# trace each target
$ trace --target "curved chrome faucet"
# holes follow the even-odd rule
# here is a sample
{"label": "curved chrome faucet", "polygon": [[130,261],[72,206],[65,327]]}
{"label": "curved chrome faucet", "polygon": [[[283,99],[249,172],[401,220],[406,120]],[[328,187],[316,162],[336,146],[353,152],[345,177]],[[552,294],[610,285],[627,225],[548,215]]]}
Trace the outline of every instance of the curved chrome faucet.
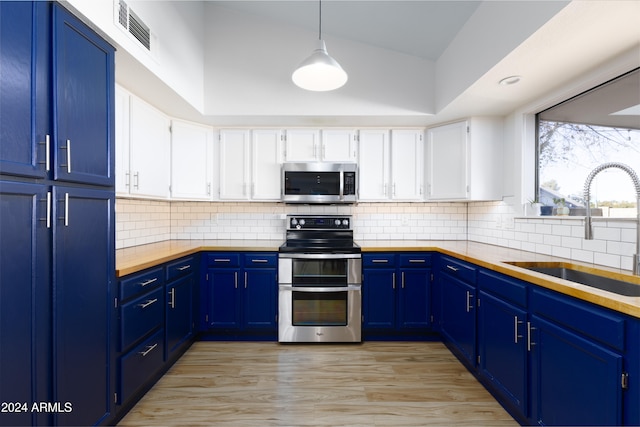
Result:
{"label": "curved chrome faucet", "polygon": [[590,190],[591,184],[595,176],[600,172],[606,169],[613,168],[617,168],[626,172],[630,177],[635,187],[637,200],[636,205],[637,214],[636,229],[637,233],[636,238],[636,252],[633,256],[633,275],[640,275],[640,180],[632,168],[622,163],[610,162],[597,166],[588,176],[585,182],[584,189],[584,197],[586,205],[585,230],[585,239],[589,240],[593,240],[593,234],[590,201]]}

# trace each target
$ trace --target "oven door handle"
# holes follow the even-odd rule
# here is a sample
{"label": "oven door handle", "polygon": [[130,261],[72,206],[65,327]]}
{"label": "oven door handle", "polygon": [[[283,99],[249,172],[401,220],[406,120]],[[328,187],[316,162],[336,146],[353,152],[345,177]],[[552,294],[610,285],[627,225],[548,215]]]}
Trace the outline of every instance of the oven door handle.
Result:
{"label": "oven door handle", "polygon": [[360,259],[362,254],[358,253],[297,253],[280,253],[278,258],[301,259]]}
{"label": "oven door handle", "polygon": [[303,287],[287,285],[280,285],[279,288],[282,291],[304,292],[325,293],[331,293],[349,291],[361,291],[361,285],[350,285],[343,287]]}

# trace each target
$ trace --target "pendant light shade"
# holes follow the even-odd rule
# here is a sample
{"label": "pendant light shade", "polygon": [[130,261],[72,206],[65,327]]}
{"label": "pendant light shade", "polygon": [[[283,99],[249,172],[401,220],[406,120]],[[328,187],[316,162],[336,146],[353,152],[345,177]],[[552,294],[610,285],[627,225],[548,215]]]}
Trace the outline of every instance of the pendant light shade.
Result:
{"label": "pendant light shade", "polygon": [[292,74],[292,80],[298,86],[304,89],[312,91],[330,91],[341,87],[347,82],[348,78],[347,74],[342,68],[337,61],[328,54],[325,43],[322,39],[321,34],[321,3],[320,1],[319,36],[316,48],[298,67]]}

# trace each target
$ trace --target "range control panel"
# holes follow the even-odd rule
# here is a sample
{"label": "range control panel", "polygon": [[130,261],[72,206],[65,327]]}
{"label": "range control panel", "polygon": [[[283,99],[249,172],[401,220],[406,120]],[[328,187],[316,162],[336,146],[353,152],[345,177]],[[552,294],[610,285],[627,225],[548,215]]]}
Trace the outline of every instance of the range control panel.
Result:
{"label": "range control panel", "polygon": [[321,230],[350,230],[352,226],[351,216],[325,216],[303,215],[287,215],[287,229],[290,230],[308,229]]}

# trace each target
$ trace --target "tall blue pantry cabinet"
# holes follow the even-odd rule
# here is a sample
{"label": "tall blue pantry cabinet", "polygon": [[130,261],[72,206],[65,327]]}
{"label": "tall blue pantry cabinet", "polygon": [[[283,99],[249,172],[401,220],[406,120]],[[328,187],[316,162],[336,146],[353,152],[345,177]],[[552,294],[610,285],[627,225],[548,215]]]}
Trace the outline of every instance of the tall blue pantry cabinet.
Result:
{"label": "tall blue pantry cabinet", "polygon": [[47,2],[1,2],[0,6],[0,400],[5,411],[0,412],[0,425],[90,425],[108,422],[112,412],[114,395],[111,340],[113,334],[115,270],[113,118],[114,102],[114,48],[58,4]]}

